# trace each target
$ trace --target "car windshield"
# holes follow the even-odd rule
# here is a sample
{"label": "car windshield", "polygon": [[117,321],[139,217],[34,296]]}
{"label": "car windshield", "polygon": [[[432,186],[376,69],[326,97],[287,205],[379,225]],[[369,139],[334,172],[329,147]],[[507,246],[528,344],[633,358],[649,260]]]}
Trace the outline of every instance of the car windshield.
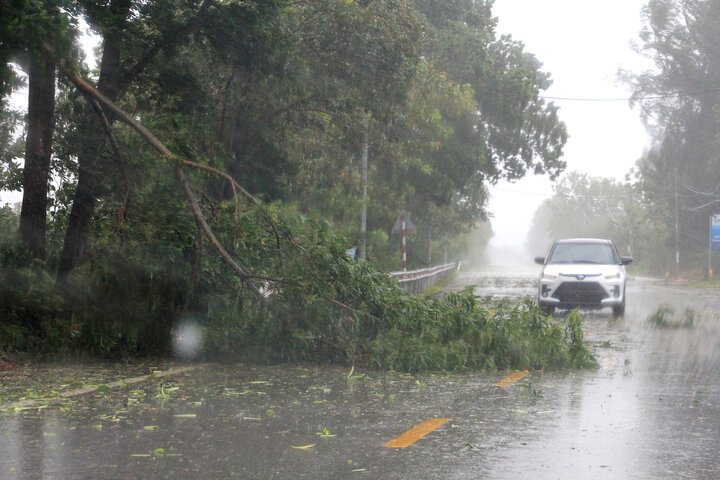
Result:
{"label": "car windshield", "polygon": [[613,250],[609,244],[599,243],[559,243],[554,248],[548,263],[553,264],[576,263],[599,264],[615,264],[619,263]]}

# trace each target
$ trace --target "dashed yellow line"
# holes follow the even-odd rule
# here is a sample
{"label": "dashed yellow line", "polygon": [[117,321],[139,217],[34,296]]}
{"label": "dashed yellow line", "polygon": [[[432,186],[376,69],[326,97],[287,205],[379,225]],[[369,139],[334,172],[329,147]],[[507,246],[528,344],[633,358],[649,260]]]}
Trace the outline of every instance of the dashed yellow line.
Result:
{"label": "dashed yellow line", "polygon": [[499,381],[494,384],[494,386],[508,386],[512,385],[529,374],[528,370],[523,371],[519,371],[508,375]]}
{"label": "dashed yellow line", "polygon": [[432,418],[414,427],[401,435],[386,443],[383,447],[394,448],[404,448],[409,446],[451,420],[450,418]]}

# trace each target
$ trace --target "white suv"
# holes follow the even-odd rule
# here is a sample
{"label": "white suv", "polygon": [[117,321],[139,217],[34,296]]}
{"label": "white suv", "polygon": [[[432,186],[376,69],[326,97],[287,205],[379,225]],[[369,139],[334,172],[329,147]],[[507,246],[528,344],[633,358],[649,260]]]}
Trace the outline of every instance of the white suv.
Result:
{"label": "white suv", "polygon": [[615,316],[624,315],[626,279],[625,266],[633,262],[632,257],[620,257],[612,241],[604,239],[576,238],[559,240],[554,243],[547,257],[536,257],[535,262],[543,266],[538,283],[538,302],[547,314],[552,314],[556,308],[590,308],[595,309],[611,307]]}

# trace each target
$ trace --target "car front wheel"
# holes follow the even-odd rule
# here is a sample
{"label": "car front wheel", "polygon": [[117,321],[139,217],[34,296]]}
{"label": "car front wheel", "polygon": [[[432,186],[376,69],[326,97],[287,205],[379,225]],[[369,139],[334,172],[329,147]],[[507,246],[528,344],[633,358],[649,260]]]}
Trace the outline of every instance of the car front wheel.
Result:
{"label": "car front wheel", "polygon": [[612,307],[614,317],[619,317],[624,316],[625,310],[625,289],[623,289],[623,298],[622,303],[619,304]]}

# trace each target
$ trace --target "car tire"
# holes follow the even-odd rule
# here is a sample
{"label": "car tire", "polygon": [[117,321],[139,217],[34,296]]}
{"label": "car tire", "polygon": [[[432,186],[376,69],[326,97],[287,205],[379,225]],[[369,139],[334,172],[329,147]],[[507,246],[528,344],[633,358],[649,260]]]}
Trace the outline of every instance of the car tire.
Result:
{"label": "car tire", "polygon": [[548,306],[545,305],[541,306],[541,309],[544,314],[549,316],[554,314],[555,310],[555,307],[553,306]]}
{"label": "car tire", "polygon": [[624,316],[625,311],[626,295],[626,288],[627,287],[623,286],[622,299],[622,303],[612,307],[614,317],[620,317]]}

